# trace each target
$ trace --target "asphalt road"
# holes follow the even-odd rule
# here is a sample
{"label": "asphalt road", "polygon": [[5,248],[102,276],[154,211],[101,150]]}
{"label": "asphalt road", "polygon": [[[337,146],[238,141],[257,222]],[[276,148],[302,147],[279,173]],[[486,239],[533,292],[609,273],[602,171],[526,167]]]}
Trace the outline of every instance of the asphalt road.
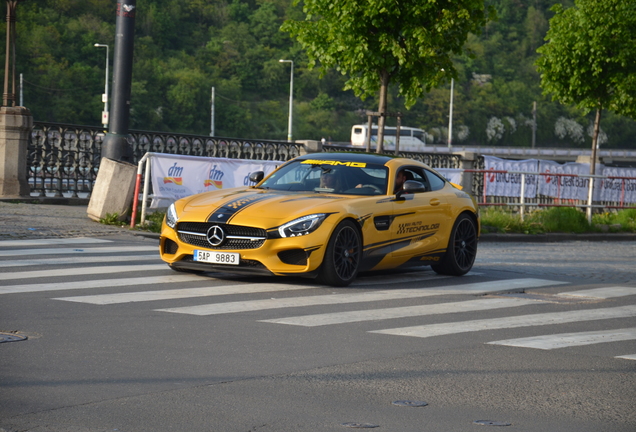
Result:
{"label": "asphalt road", "polygon": [[[318,431],[344,430],[365,426],[387,431],[481,431],[499,424],[510,431],[636,431],[636,242],[481,243],[474,271],[461,278],[439,277],[426,267],[415,271],[363,275],[349,288],[324,287],[302,279],[230,277],[213,274],[198,276],[174,273],[159,261],[155,239],[120,234],[82,239],[17,239],[0,241],[0,337],[28,339],[0,343],[0,432]],[[395,405],[395,401],[426,402],[422,407]]]}

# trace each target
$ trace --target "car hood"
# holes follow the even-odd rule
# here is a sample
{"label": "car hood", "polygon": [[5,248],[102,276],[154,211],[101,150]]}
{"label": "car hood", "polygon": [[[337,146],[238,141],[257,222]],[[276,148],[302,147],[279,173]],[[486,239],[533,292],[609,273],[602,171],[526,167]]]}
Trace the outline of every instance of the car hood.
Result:
{"label": "car hood", "polygon": [[345,207],[345,202],[350,203],[356,197],[320,193],[292,192],[240,188],[232,190],[208,192],[186,198],[179,216],[179,220],[219,222],[260,227],[265,229],[275,227],[301,216],[317,213],[335,213],[340,211]]}

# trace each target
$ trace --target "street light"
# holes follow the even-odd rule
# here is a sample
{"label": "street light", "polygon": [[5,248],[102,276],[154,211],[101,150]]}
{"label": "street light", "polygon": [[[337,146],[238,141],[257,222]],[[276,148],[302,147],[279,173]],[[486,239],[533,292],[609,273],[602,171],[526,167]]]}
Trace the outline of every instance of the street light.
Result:
{"label": "street light", "polygon": [[294,64],[292,60],[286,60],[280,59],[279,62],[284,63],[291,63],[290,82],[290,90],[289,105],[288,128],[288,134],[287,141],[292,143],[292,111],[293,103],[292,105],[293,99],[293,74]]}
{"label": "street light", "polygon": [[104,129],[108,127],[109,120],[108,97],[108,89],[109,67],[109,46],[106,44],[101,44],[95,43],[94,46],[97,47],[106,47],[106,56],[105,79],[105,88],[104,93],[102,96],[102,100],[104,103],[104,110],[102,113],[102,124],[104,125]]}
{"label": "street light", "polygon": [[452,131],[453,109],[453,102],[454,82],[454,78],[451,78],[450,100],[449,120],[448,135],[448,147],[449,151],[451,150],[452,140]]}

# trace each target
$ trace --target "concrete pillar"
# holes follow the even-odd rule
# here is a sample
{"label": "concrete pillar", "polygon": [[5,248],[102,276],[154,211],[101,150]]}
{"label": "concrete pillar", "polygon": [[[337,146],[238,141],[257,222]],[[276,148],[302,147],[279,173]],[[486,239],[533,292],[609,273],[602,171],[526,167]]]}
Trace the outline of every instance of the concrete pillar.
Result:
{"label": "concrete pillar", "polygon": [[[476,153],[470,152],[459,152],[453,154],[459,154],[461,157],[460,168],[464,170],[470,170],[475,169],[478,156]],[[474,173],[464,171],[462,174],[462,184],[463,190],[469,193],[472,193],[473,185]]]}
{"label": "concrete pillar", "polygon": [[33,125],[33,119],[29,110],[24,107],[13,107],[1,106],[0,111],[0,197],[27,197],[31,194],[27,179],[27,157],[28,137]]}
{"label": "concrete pillar", "polygon": [[91,196],[87,210],[88,217],[96,221],[103,219],[110,214],[117,214],[119,220],[124,220],[129,213],[132,205],[137,169],[135,165],[126,162],[113,160],[106,158],[102,158],[100,164],[96,181]]}
{"label": "concrete pillar", "polygon": [[318,153],[322,152],[322,145],[321,141],[309,140],[296,140],[295,143],[302,144],[303,146],[300,153],[302,155],[313,153]]}

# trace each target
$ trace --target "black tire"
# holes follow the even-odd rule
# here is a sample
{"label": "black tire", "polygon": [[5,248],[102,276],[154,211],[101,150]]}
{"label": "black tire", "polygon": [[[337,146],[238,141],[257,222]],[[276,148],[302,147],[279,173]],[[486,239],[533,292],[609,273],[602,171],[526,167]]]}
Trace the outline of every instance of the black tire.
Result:
{"label": "black tire", "polygon": [[446,252],[439,264],[430,266],[436,273],[445,275],[460,276],[469,272],[473,266],[477,251],[477,246],[478,242],[477,235],[477,230],[475,222],[468,214],[463,213],[457,219],[453,227]]}
{"label": "black tire", "polygon": [[318,279],[322,283],[333,286],[338,286],[342,287],[347,286],[356,278],[360,266],[360,262],[362,255],[362,245],[360,233],[353,222],[345,220],[338,225],[334,231],[328,243]]}

